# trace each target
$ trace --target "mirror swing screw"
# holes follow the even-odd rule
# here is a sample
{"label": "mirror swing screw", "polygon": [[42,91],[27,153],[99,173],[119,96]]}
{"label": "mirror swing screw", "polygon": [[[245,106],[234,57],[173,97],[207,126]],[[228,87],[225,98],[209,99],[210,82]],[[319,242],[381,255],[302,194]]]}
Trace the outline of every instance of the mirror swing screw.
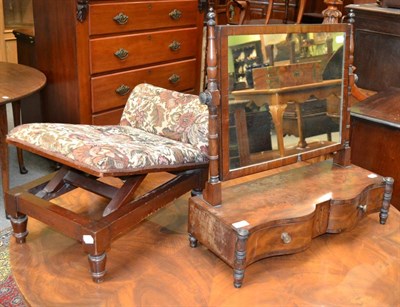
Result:
{"label": "mirror swing screw", "polygon": [[200,93],[199,95],[199,99],[202,104],[208,105],[210,104],[212,100],[212,96],[210,92],[211,91],[206,90],[205,91]]}

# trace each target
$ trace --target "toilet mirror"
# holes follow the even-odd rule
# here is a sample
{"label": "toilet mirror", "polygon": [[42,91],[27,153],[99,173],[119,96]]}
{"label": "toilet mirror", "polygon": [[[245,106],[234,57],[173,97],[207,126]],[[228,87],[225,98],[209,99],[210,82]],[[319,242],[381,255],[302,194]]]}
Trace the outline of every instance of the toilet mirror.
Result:
{"label": "toilet mirror", "polygon": [[348,26],[343,24],[329,25],[240,26],[217,26],[216,30],[219,70],[218,75],[221,98],[220,111],[220,125],[221,143],[220,158],[221,180],[229,179],[332,153],[342,148],[348,137],[344,133],[343,126],[347,119],[347,100],[348,64],[345,60],[348,56],[349,35]]}

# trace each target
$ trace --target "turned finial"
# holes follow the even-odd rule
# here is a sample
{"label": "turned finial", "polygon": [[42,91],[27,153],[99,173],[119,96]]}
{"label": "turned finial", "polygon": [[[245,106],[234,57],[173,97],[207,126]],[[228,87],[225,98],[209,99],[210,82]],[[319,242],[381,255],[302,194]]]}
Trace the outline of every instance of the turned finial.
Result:
{"label": "turned finial", "polygon": [[207,26],[215,26],[216,24],[216,15],[213,8],[210,8],[208,13],[207,14]]}

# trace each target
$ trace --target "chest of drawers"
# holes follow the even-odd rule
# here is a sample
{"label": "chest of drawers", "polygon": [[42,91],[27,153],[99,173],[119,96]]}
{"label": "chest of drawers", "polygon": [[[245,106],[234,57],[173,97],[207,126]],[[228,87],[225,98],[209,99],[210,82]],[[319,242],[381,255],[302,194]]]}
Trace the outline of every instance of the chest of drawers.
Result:
{"label": "chest of drawers", "polygon": [[197,0],[114,1],[96,0],[33,0],[38,68],[45,73],[49,82],[43,93],[43,117],[44,121],[93,124],[114,124],[118,122],[124,106],[131,89],[140,83],[145,82],[166,88],[183,92],[198,93],[200,89],[203,22],[203,14],[199,10]]}

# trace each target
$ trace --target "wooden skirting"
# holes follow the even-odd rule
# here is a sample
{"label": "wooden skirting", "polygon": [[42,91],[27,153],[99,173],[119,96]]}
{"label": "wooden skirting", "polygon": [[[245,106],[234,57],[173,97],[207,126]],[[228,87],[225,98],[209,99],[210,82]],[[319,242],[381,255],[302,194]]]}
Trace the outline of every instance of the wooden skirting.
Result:
{"label": "wooden skirting", "polygon": [[[246,281],[241,289],[234,288],[232,282],[232,269],[203,246],[190,249],[187,232],[187,206],[189,195],[187,193],[112,243],[112,247],[108,254],[107,271],[104,283],[99,284],[93,283],[89,273],[87,257],[78,243],[52,230],[40,222],[30,219],[28,225],[29,233],[26,244],[18,245],[12,240],[10,247],[10,258],[13,275],[22,293],[31,306],[58,306],[62,305],[89,306],[244,306],[331,305],[396,306],[400,304],[400,212],[391,207],[387,225],[380,225],[377,213],[364,218],[354,230],[335,235],[323,235],[313,240],[310,248],[301,253],[264,259],[248,267]],[[79,210],[93,210],[102,200],[97,196],[77,190],[59,200],[69,208]],[[149,178],[149,185],[164,178],[159,176]],[[88,207],[77,206],[78,203],[89,203]]]}

